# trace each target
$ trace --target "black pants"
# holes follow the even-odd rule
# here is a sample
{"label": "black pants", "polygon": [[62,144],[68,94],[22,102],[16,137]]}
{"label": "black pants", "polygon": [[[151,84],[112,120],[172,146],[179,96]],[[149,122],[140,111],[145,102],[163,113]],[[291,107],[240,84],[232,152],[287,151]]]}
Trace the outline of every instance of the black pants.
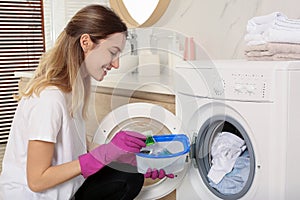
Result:
{"label": "black pants", "polygon": [[75,195],[75,200],[133,200],[139,193],[142,188],[144,181],[144,176],[136,171],[136,168],[133,168],[130,166],[122,164],[113,165],[113,164],[109,166],[106,166],[100,170],[96,173],[87,178],[80,188],[78,190]]}

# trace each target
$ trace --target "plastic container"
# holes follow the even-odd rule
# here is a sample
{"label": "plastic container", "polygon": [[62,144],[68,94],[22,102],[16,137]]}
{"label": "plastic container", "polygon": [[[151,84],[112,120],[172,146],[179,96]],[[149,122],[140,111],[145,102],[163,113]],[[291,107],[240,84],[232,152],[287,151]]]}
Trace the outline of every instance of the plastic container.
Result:
{"label": "plastic container", "polygon": [[141,153],[136,154],[138,172],[145,174],[148,168],[154,169],[164,169],[166,173],[175,173],[180,171],[184,169],[184,164],[186,159],[186,155],[190,150],[190,145],[189,140],[187,136],[183,134],[173,134],[171,135],[159,135],[153,136],[155,143],[142,149],[141,148]]}

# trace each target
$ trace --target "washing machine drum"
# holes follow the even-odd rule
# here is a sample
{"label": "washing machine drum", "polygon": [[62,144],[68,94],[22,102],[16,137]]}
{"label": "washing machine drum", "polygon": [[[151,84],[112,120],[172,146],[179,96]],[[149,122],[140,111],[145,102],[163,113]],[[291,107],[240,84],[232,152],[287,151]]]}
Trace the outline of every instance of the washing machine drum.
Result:
{"label": "washing machine drum", "polygon": [[[224,200],[235,199],[239,199],[247,193],[253,181],[255,172],[255,161],[253,148],[250,139],[242,126],[234,119],[226,116],[215,116],[215,117],[207,120],[202,127],[199,132],[195,143],[192,157],[195,159],[197,167],[202,179],[205,184],[213,194]],[[214,164],[214,169],[216,169],[210,177],[209,173]],[[228,170],[231,170],[221,175],[222,179],[220,179],[220,172]],[[227,165],[227,169],[222,167],[221,165]],[[233,157],[235,157],[234,161],[230,162]],[[232,168],[228,167],[232,164]],[[218,182],[215,181],[219,178]]]}
{"label": "washing machine drum", "polygon": [[[114,110],[107,115],[101,122],[93,138],[93,143],[100,144],[107,143],[115,134],[121,130],[127,130],[139,132],[146,134],[157,135],[168,134],[183,133],[181,126],[181,123],[175,115],[169,111],[162,107],[154,104],[146,103],[131,103],[119,107]],[[169,179],[167,178],[160,180],[153,181],[152,179],[146,179],[143,188],[139,195],[136,199],[140,199],[144,200],[151,199],[157,199],[162,197],[168,194],[174,190],[181,182],[186,172],[187,166],[184,170],[175,175],[175,179]]]}

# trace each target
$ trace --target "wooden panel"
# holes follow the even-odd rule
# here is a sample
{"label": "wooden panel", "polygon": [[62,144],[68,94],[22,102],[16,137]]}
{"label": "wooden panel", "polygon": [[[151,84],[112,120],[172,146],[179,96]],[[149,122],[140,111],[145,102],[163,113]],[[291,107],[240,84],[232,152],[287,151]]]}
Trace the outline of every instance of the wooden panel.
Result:
{"label": "wooden panel", "polygon": [[136,90],[122,89],[107,87],[103,87],[97,86],[92,89],[92,91],[94,91],[97,93],[107,94],[116,96],[120,96],[134,98],[152,100],[162,102],[171,103],[175,103],[175,99],[173,94],[167,94],[151,92]]}
{"label": "wooden panel", "polygon": [[176,200],[176,190],[175,190],[168,195],[164,197],[159,199],[160,200]]}

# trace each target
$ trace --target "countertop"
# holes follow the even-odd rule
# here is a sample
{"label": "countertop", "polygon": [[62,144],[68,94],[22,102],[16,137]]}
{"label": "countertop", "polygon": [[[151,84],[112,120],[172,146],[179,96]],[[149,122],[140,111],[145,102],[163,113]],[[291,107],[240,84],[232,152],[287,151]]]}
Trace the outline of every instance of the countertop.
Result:
{"label": "countertop", "polygon": [[[97,81],[92,78],[92,86],[104,88],[130,90],[154,93],[171,95],[175,95],[172,72],[168,70],[164,69],[165,70],[161,70],[160,76],[140,76],[138,72],[118,73],[114,72],[105,76],[103,81]],[[30,78],[33,76],[33,72],[15,72],[16,77],[20,77]]]}

